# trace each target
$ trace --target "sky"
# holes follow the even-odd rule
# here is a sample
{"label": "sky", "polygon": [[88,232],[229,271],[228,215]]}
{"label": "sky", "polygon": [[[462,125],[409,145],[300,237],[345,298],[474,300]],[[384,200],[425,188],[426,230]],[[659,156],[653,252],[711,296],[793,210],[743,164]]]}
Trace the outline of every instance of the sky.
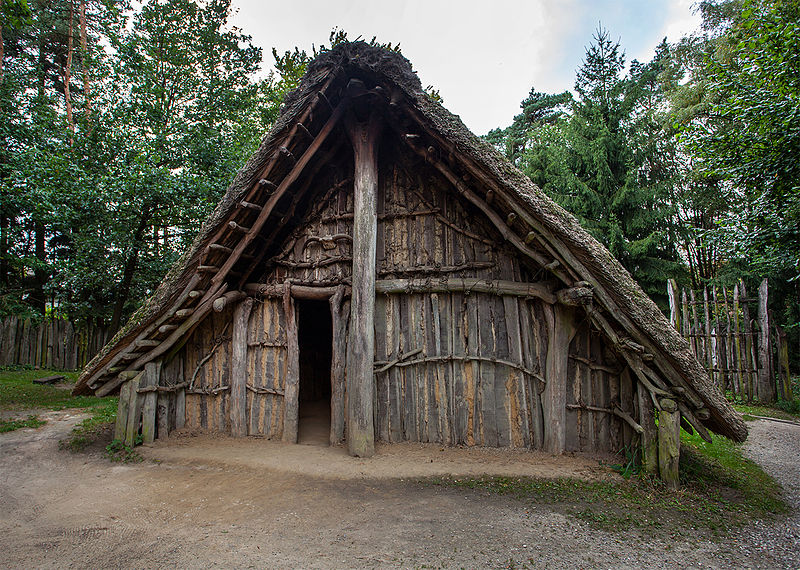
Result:
{"label": "sky", "polygon": [[542,92],[555,93],[573,89],[575,73],[598,25],[605,27],[613,39],[619,40],[629,62],[633,59],[649,61],[662,38],[674,41],[696,29],[701,19],[691,11],[694,0],[395,0],[386,3],[382,0],[233,0],[234,15],[230,22],[252,37],[253,43],[263,49],[265,71],[271,68],[273,46],[281,53],[296,46],[310,53],[313,45],[326,44],[334,26],[347,31],[349,39],[377,37],[378,42],[400,44],[403,55],[410,60],[422,83],[438,89],[448,110],[458,115],[473,133],[483,135],[493,128],[508,126],[519,111],[519,104],[533,88]]}

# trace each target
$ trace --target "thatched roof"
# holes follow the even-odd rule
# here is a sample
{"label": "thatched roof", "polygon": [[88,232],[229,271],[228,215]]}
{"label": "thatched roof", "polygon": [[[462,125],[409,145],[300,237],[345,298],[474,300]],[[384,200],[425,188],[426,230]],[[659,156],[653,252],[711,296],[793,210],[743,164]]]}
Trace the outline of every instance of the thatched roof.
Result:
{"label": "thatched roof", "polygon": [[[541,190],[492,147],[471,133],[457,117],[426,95],[409,62],[399,54],[359,42],[341,44],[315,58],[297,89],[287,97],[277,123],[239,173],[187,252],[173,266],[155,293],[86,367],[75,388],[75,393],[107,393],[120,384],[119,369],[133,370],[169,349],[207,313],[213,301],[234,284],[228,273],[248,246],[236,247],[241,237],[229,225],[249,214],[254,233],[277,222],[268,210],[258,214],[240,208],[241,201],[290,189],[293,176],[307,154],[313,155],[316,142],[308,143],[308,131],[318,130],[318,139],[329,133],[341,103],[348,98],[349,79],[358,78],[375,98],[380,98],[398,136],[420,155],[433,149],[438,158],[431,161],[454,186],[470,185],[478,202],[501,221],[512,211],[519,220],[512,228],[495,221],[504,238],[524,253],[550,262],[548,266],[567,288],[585,282],[593,289],[595,310],[589,311],[593,322],[621,352],[642,383],[649,383],[655,393],[679,399],[684,417],[702,432],[707,428],[738,441],[746,439],[747,430],[738,413],[733,410],[678,333],[617,260],[579,225],[575,218],[552,201]],[[209,244],[227,242],[229,255],[215,258]],[[214,275],[200,271],[211,257],[222,268]],[[294,154],[296,162],[278,160],[282,154]],[[190,290],[204,293],[194,301],[188,297]],[[270,200],[264,210],[275,205]]]}

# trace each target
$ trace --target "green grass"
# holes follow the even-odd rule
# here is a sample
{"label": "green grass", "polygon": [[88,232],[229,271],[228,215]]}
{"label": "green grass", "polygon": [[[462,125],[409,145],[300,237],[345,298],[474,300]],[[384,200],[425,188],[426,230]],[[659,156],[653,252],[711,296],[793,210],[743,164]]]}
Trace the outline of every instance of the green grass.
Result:
{"label": "green grass", "polygon": [[[73,408],[90,408],[103,405],[106,400],[91,396],[84,396],[72,397],[71,388],[80,373],[41,369],[37,370],[24,369],[26,370],[0,370],[0,410],[11,411],[23,411],[33,409],[59,410]],[[48,385],[32,384],[34,379],[50,376],[57,374],[65,375],[69,388]]]}
{"label": "green grass", "polygon": [[745,421],[755,419],[751,416],[762,416],[800,422],[800,401],[796,400],[792,402],[779,402],[775,407],[771,406],[740,404],[734,404],[733,407],[744,416]]}
{"label": "green grass", "polygon": [[698,438],[682,433],[683,440],[680,476],[682,485],[680,491],[670,491],[661,482],[640,475],[624,480],[602,481],[587,481],[575,479],[541,479],[522,477],[441,478],[432,480],[432,484],[510,496],[527,504],[551,509],[585,522],[595,528],[613,531],[640,529],[645,533],[660,532],[690,536],[698,532],[714,536],[757,519],[767,519],[788,512],[788,507],[781,497],[780,487],[754,463],[743,458],[739,446],[722,437],[714,438],[713,443],[707,444]]}
{"label": "green grass", "polygon": [[[0,411],[24,413],[33,410],[43,410],[86,409],[94,415],[107,413],[106,409],[112,406],[116,410],[116,398],[99,398],[91,396],[72,396],[71,389],[80,373],[43,369],[13,368],[0,369]],[[46,423],[35,415],[28,415],[27,419],[1,420],[0,431],[11,431],[25,427],[38,427]],[[61,386],[34,384],[32,380],[57,374],[65,376],[65,380]]]}
{"label": "green grass", "polygon": [[37,428],[47,423],[43,420],[41,420],[35,415],[30,415],[25,419],[18,419],[4,420],[0,419],[0,433],[3,433],[13,431],[24,428]]}
{"label": "green grass", "polygon": [[116,417],[118,398],[105,398],[102,405],[95,406],[90,409],[91,416],[83,420],[73,428],[69,438],[59,442],[60,448],[69,450],[75,452],[81,451],[93,443],[103,438],[114,424]]}

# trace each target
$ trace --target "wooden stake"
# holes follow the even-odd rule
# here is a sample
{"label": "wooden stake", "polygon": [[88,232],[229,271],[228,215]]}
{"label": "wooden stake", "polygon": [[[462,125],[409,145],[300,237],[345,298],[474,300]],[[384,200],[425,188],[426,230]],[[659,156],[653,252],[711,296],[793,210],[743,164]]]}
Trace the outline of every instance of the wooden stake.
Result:
{"label": "wooden stake", "polygon": [[131,382],[127,381],[121,386],[118,404],[118,408],[114,432],[114,439],[121,441],[124,441],[126,436],[126,431],[130,406]]}
{"label": "wooden stake", "polygon": [[330,445],[337,445],[344,439],[345,405],[346,359],[347,349],[347,335],[349,315],[349,302],[344,299],[346,289],[345,285],[340,285],[334,294],[329,300],[332,318],[332,352],[331,375],[331,416]]}
{"label": "wooden stake", "polygon": [[347,350],[347,424],[346,429],[349,454],[366,458],[374,455],[374,442],[375,438],[373,413],[374,385],[373,377],[375,288],[376,266],[377,206],[378,168],[377,151],[382,125],[379,114],[372,112],[367,123],[358,123],[353,115],[349,115],[346,126],[354,149],[354,202],[352,292],[350,326]]}
{"label": "wooden stake", "polygon": [[253,305],[253,298],[247,298],[236,306],[233,317],[233,324],[231,345],[232,351],[231,359],[230,398],[230,411],[231,433],[232,437],[245,437],[247,433],[246,403],[247,393],[247,329],[250,315]]}
{"label": "wooden stake", "polygon": [[679,484],[680,428],[680,414],[675,401],[665,398],[660,401],[661,409],[658,415],[658,452],[660,477],[669,488],[678,490]]}
{"label": "wooden stake", "polygon": [[[655,409],[650,395],[641,384],[637,388],[637,394],[639,409],[639,423],[645,431],[641,435],[642,466],[645,473],[654,476],[658,474],[658,437],[655,419]],[[630,375],[629,369],[625,370],[624,374]]]}
{"label": "wooden stake", "polygon": [[139,430],[139,421],[141,410],[141,405],[142,399],[137,392],[144,373],[142,372],[129,381],[129,402],[128,413],[125,431],[125,444],[129,447],[133,447]]}
{"label": "wooden stake", "polygon": [[768,295],[768,280],[764,279],[759,288],[759,294],[758,317],[760,330],[758,351],[759,359],[758,386],[758,397],[761,402],[771,403],[776,401],[776,393],[771,361],[770,330],[769,316],[767,307]]}

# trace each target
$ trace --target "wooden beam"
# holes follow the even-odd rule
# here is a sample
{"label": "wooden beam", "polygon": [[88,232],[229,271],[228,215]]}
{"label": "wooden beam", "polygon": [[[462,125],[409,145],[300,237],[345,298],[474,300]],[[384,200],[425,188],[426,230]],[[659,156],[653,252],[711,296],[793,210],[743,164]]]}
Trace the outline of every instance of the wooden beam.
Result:
{"label": "wooden beam", "polygon": [[260,212],[263,208],[263,207],[257,204],[249,202],[242,200],[239,204],[240,207],[258,212]]}
{"label": "wooden beam", "polygon": [[125,432],[125,444],[129,447],[133,447],[135,443],[139,430],[139,421],[141,414],[141,407],[142,399],[138,393],[138,389],[145,371],[143,371],[129,381],[129,402],[128,413]]}
{"label": "wooden beam", "polygon": [[212,306],[214,311],[218,313],[223,311],[228,306],[241,300],[246,297],[246,293],[242,291],[230,291],[214,300]]}
{"label": "wooden beam", "polygon": [[432,293],[467,292],[475,292],[538,298],[550,304],[556,303],[556,297],[545,284],[537,283],[529,283],[499,280],[490,280],[474,278],[461,278],[453,277],[445,281],[422,279],[397,279],[377,280],[375,286],[376,293],[413,293],[417,292]]}
{"label": "wooden beam", "polygon": [[349,115],[346,127],[353,146],[354,156],[354,199],[352,288],[350,326],[347,350],[347,423],[346,427],[348,450],[351,455],[361,457],[373,456],[375,439],[373,411],[374,390],[373,371],[375,330],[374,325],[377,231],[378,146],[383,125],[379,113],[373,109],[367,122],[358,122],[353,115]]}
{"label": "wooden beam", "polygon": [[[318,300],[327,300],[336,294],[339,286],[307,286],[292,284],[290,288],[292,297],[301,299]],[[249,283],[244,285],[243,289],[247,294],[267,296],[283,296],[286,286],[283,284],[271,284]],[[350,296],[350,287],[344,286],[344,296]]]}
{"label": "wooden beam", "polygon": [[231,433],[233,437],[247,437],[247,416],[246,412],[247,384],[247,333],[249,319],[253,304],[253,298],[247,298],[236,306],[233,317],[233,324],[231,344],[231,371],[230,384],[231,388],[230,399],[230,411]]}

